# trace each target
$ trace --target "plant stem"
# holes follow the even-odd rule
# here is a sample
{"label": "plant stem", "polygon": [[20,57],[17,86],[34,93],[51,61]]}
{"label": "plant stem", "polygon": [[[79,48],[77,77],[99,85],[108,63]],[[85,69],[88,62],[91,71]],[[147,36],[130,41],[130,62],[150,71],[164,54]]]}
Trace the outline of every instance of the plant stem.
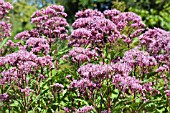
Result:
{"label": "plant stem", "polygon": [[[60,101],[60,97],[59,92],[57,92],[58,99],[58,103],[59,105]],[[58,110],[59,112],[60,110],[60,106],[58,105]]]}

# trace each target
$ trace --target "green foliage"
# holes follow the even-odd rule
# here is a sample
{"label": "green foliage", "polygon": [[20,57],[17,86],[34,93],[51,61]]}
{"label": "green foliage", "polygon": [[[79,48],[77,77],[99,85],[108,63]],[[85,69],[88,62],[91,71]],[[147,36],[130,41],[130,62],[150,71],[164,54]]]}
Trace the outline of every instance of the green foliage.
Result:
{"label": "green foliage", "polygon": [[127,0],[126,5],[127,3],[127,10],[130,11],[134,12],[141,16],[143,20],[147,26],[152,28],[154,27],[158,27],[162,28],[166,30],[170,30],[170,17],[169,19],[170,11],[170,1],[168,0],[152,0],[148,1],[140,0],[138,2],[136,1]]}

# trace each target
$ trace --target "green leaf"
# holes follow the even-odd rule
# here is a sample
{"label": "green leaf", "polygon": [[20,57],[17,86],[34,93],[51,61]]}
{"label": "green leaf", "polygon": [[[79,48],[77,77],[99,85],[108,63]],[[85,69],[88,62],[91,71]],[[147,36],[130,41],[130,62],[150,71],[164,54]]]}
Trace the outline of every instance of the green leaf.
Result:
{"label": "green leaf", "polygon": [[17,101],[13,101],[15,102],[9,105],[13,107],[16,106],[17,106],[18,108],[19,104]]}
{"label": "green leaf", "polygon": [[2,48],[9,38],[8,36],[7,38],[5,38],[2,42],[0,46],[0,50]]}
{"label": "green leaf", "polygon": [[153,76],[157,74],[157,72],[149,72],[151,73],[147,74],[147,79],[148,79]]}
{"label": "green leaf", "polygon": [[87,101],[80,99],[75,99],[75,101],[79,101],[85,104],[85,105],[89,105]]}

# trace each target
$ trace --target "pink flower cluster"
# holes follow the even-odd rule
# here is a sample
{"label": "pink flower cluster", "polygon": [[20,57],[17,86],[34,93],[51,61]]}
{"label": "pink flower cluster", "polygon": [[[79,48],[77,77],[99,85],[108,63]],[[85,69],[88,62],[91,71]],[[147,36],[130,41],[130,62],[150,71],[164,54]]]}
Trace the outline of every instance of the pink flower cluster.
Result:
{"label": "pink flower cluster", "polygon": [[114,64],[115,63],[111,63],[111,67],[112,69],[115,73],[116,74],[120,74],[125,76],[129,75],[133,68],[132,69],[132,65],[131,67],[127,62],[120,61],[116,63]]}
{"label": "pink flower cluster", "polygon": [[48,55],[47,56],[39,57],[36,59],[37,63],[42,67],[48,66],[51,70],[52,67],[53,69],[54,67],[52,60],[52,57]]}
{"label": "pink flower cluster", "polygon": [[170,69],[169,57],[170,49],[170,32],[168,31],[163,30],[159,28],[155,28],[153,29],[147,29],[147,31],[139,37],[140,41],[140,42],[146,49],[150,55],[154,56],[157,61],[159,65],[158,70],[157,68],[156,72],[162,72],[166,71]]}
{"label": "pink flower cluster", "polygon": [[11,68],[7,70],[2,71],[1,74],[3,77],[4,78],[0,78],[0,84],[3,85],[7,83],[9,83],[10,85],[11,81],[17,82],[19,77],[20,78],[21,78],[23,73],[19,73],[17,68],[16,67],[12,67],[14,68]]}
{"label": "pink flower cluster", "polygon": [[11,40],[8,40],[5,45],[5,46],[9,46],[13,48],[14,47],[22,46],[21,45],[21,43],[19,42],[16,43]]}
{"label": "pink flower cluster", "polygon": [[63,92],[64,85],[63,87],[63,85],[59,83],[56,83],[52,85],[51,86],[54,93],[58,93]]}
{"label": "pink flower cluster", "polygon": [[54,83],[56,84],[52,85],[53,87],[60,88],[64,88],[64,86],[63,85],[59,83]]}
{"label": "pink flower cluster", "polygon": [[91,106],[85,106],[81,108],[76,110],[76,113],[86,113],[92,111],[94,108]]}
{"label": "pink flower cluster", "polygon": [[132,49],[128,51],[126,51],[123,57],[123,60],[129,64],[129,65],[133,67],[136,66],[140,65],[138,66],[142,67],[148,67],[157,65],[157,63],[156,59],[152,56],[148,55],[150,54],[144,51],[141,51],[136,48],[135,48],[133,49]]}
{"label": "pink flower cluster", "polygon": [[29,47],[31,47],[31,52],[36,53],[41,52],[41,51],[45,54],[49,53],[50,48],[48,42],[45,38],[34,38],[33,37],[29,38],[26,42],[26,45]]}
{"label": "pink flower cluster", "polygon": [[19,33],[13,38],[18,39],[20,39],[24,41],[30,38],[31,36],[29,32],[30,31],[24,31]]}
{"label": "pink flower cluster", "polygon": [[[98,13],[96,14],[96,10],[90,10],[90,13],[88,9],[87,10],[80,12],[79,11],[77,15],[83,14],[81,15],[86,15],[86,12],[88,12],[87,16],[78,18],[72,25],[75,29],[69,37],[69,43],[70,45],[79,46],[86,45],[90,44],[92,47],[97,46],[102,46],[102,44],[104,44],[108,42],[115,42],[115,41],[119,36],[120,38],[120,33],[117,31],[116,26],[113,22],[108,19],[107,19],[103,16],[99,15],[102,14],[102,13],[97,11]],[[100,14],[98,14],[99,12]]]}
{"label": "pink flower cluster", "polygon": [[102,80],[108,76],[113,70],[111,66],[106,64],[104,65],[97,64],[93,64],[89,63],[89,64],[82,66],[80,66],[79,70],[78,68],[78,72],[83,78],[87,78],[91,80],[95,80],[95,81],[97,80],[98,82]]}
{"label": "pink flower cluster", "polygon": [[3,1],[5,0],[0,0],[0,19],[3,19],[5,15],[6,14],[10,11],[9,10],[13,9],[13,6],[8,2]]}
{"label": "pink flower cluster", "polygon": [[[31,52],[23,51],[25,50],[20,50],[20,51],[10,54],[4,57],[0,57],[0,66],[4,66],[4,68],[6,64],[11,64],[9,65],[14,66],[19,67],[17,68],[21,70],[20,71],[27,73],[28,73],[34,69],[34,71],[38,68],[39,64],[41,67],[48,66],[50,66],[52,69],[53,65],[52,60],[50,56],[38,57]],[[33,67],[35,68],[30,68]]]}
{"label": "pink flower cluster", "polygon": [[26,96],[30,96],[30,93],[35,91],[31,90],[33,89],[30,89],[30,87],[25,87],[27,88],[21,89],[22,94],[23,93],[25,93]]}
{"label": "pink flower cluster", "polygon": [[86,92],[86,88],[93,89],[96,87],[96,84],[95,84],[88,79],[87,78],[83,78],[79,80],[73,80],[70,84],[69,89],[76,88],[81,88],[79,89],[83,92]]}
{"label": "pink flower cluster", "polygon": [[72,50],[70,50],[68,54],[63,56],[63,58],[68,59],[69,56],[73,62],[78,63],[82,63],[88,61],[90,61],[92,59],[97,60],[98,55],[95,51],[95,50],[90,51],[90,49],[85,49],[80,47],[76,47]]}
{"label": "pink flower cluster", "polygon": [[169,97],[170,97],[170,90],[165,90],[166,96]]}
{"label": "pink flower cluster", "polygon": [[64,11],[64,7],[62,6],[51,5],[44,9],[36,11],[31,17],[32,19],[31,18],[31,23],[35,23],[37,27],[37,30],[41,33],[48,37],[50,42],[54,41],[57,39],[53,40],[52,41],[52,37],[53,39],[59,37],[63,39],[67,37],[67,32],[66,28],[68,25],[68,24],[65,18],[67,15]]}
{"label": "pink flower cluster", "polygon": [[0,102],[4,102],[4,101],[8,100],[9,96],[7,93],[3,93],[5,94],[0,94]]}
{"label": "pink flower cluster", "polygon": [[169,70],[169,66],[165,64],[164,63],[161,67],[160,65],[156,71],[157,72],[165,72]]}
{"label": "pink flower cluster", "polygon": [[[116,86],[119,90],[123,91],[128,94],[132,94],[137,92],[143,95],[144,98],[145,96],[145,94],[149,92],[149,93],[153,93],[150,91],[155,91],[157,90],[153,90],[151,81],[150,83],[148,83],[142,84],[140,80],[135,78],[135,76],[131,77],[132,76],[123,76],[119,74],[117,74],[113,76],[113,80],[112,82],[114,86],[115,84],[115,88]],[[129,92],[130,91],[132,92]]]}
{"label": "pink flower cluster", "polygon": [[[6,19],[7,21],[7,24],[6,22],[2,20],[0,23],[0,33],[1,41],[4,37],[5,38],[9,36],[11,36],[10,32],[11,28],[11,24],[8,23],[9,21],[9,17],[6,17],[5,21]],[[3,19],[10,9],[11,10],[13,8],[11,4],[8,2],[3,1],[5,0],[1,0],[0,3],[0,19]]]}
{"label": "pink flower cluster", "polygon": [[3,38],[11,36],[10,29],[11,31],[11,24],[7,23],[6,23],[3,21],[1,21],[0,24],[0,37]]}
{"label": "pink flower cluster", "polygon": [[169,54],[170,48],[170,32],[168,31],[163,30],[158,28],[153,28],[155,29],[147,29],[147,31],[139,37],[141,44],[146,46],[148,52],[152,54],[152,55],[165,54]]}
{"label": "pink flower cluster", "polygon": [[[33,73],[37,72],[38,69],[46,67],[51,68],[49,69],[53,68],[53,64],[52,59],[50,56],[46,56],[40,57],[37,56],[31,52],[30,52],[23,50],[18,50],[20,51],[10,54],[9,54],[4,57],[0,57],[0,67],[1,65],[4,70],[1,73],[2,76],[4,76],[0,78],[0,83],[1,85],[15,83],[18,87],[22,87],[22,85],[23,81],[28,82],[27,77],[28,76]],[[22,89],[21,92],[24,92],[28,97],[29,95],[31,90],[28,89],[30,88],[25,88],[27,89]],[[41,78],[43,79],[41,75],[39,74],[38,73],[39,77],[37,78]],[[12,67],[9,67],[10,66]]]}
{"label": "pink flower cluster", "polygon": [[116,9],[112,9],[110,10],[105,10],[104,13],[105,16],[114,22],[116,22],[118,18],[117,16],[122,12]]}
{"label": "pink flower cluster", "polygon": [[115,74],[117,75],[114,75],[112,83],[119,89],[125,91],[129,89],[133,92],[140,91],[138,92],[142,92],[143,89],[141,83],[139,82],[141,81],[135,78],[136,77],[126,76],[122,76],[119,74]]}
{"label": "pink flower cluster", "polygon": [[18,39],[20,40],[16,43],[15,43],[10,40],[7,41],[6,46],[14,47],[18,46],[19,48],[20,49],[30,51],[36,54],[41,52],[46,55],[47,54],[49,53],[50,49],[50,47],[48,42],[44,37],[40,36],[40,34],[37,29],[35,29],[28,31],[24,31],[19,33],[13,38]]}
{"label": "pink flower cluster", "polygon": [[132,38],[139,36],[144,30],[145,25],[142,21],[141,17],[136,14],[132,12],[120,12],[119,10],[113,9],[111,10],[105,10],[104,13],[106,17],[110,18],[111,21],[115,24],[117,29],[121,32],[122,36],[121,38],[125,40],[123,41],[129,43],[132,42]]}
{"label": "pink flower cluster", "polygon": [[6,63],[7,65],[7,63],[13,66],[17,66],[17,63],[28,61],[36,61],[37,56],[30,52],[25,51],[21,50],[20,51],[10,54],[8,54],[8,55],[4,57],[0,57],[1,61],[0,59],[1,63],[1,66],[5,66]]}
{"label": "pink flower cluster", "polygon": [[69,41],[69,45],[72,45],[78,47],[82,45],[83,46],[85,46],[89,44],[90,42],[90,38],[92,34],[91,35],[91,31],[84,28],[78,28],[80,29],[75,29],[68,38],[70,42]]}
{"label": "pink flower cluster", "polygon": [[75,16],[75,17],[80,18],[95,17],[93,16],[102,17],[103,19],[104,15],[104,14],[99,11],[90,9],[85,9],[87,10],[82,10],[77,12]]}

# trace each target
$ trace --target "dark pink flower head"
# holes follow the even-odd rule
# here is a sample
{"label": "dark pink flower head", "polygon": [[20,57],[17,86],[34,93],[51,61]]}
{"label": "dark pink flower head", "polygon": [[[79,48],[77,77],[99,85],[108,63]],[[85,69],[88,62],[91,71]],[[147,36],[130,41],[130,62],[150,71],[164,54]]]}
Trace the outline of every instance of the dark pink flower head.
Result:
{"label": "dark pink flower head", "polygon": [[156,59],[152,56],[150,56],[148,52],[137,50],[139,49],[135,48],[133,49],[132,49],[128,51],[126,51],[123,57],[123,60],[129,64],[129,65],[133,67],[133,66],[137,66],[139,65],[141,67],[146,67],[153,66],[157,65],[157,63]]}
{"label": "dark pink flower head", "polygon": [[164,91],[167,97],[170,97],[170,90],[166,90]]}
{"label": "dark pink flower head", "polygon": [[96,81],[101,80],[103,80],[105,78],[113,71],[111,66],[106,64],[104,65],[97,64],[93,64],[89,63],[89,64],[82,66],[78,69],[78,73],[84,78],[88,78],[88,79]]}
{"label": "dark pink flower head", "polygon": [[8,55],[4,57],[0,57],[0,61],[3,60],[1,63],[2,66],[6,65],[4,64],[9,64],[13,66],[19,67],[21,69],[26,70],[30,70],[31,67],[34,67],[35,70],[38,66],[45,67],[43,66],[48,66],[52,68],[53,67],[52,58],[49,56],[38,57],[34,54],[31,52],[30,52],[23,50],[19,50],[19,51]]}
{"label": "dark pink flower head", "polygon": [[59,88],[64,88],[64,86],[63,85],[59,83],[55,83],[55,84],[51,86]]}
{"label": "dark pink flower head", "polygon": [[20,39],[24,41],[30,38],[31,34],[30,36],[29,31],[24,31],[19,33],[13,38],[18,39]]}
{"label": "dark pink flower head", "polygon": [[6,23],[3,21],[1,21],[0,24],[0,37],[3,38],[11,36],[10,29],[11,31],[11,24]]}
{"label": "dark pink flower head", "polygon": [[130,89],[132,92],[137,92],[135,91],[142,92],[143,90],[143,88],[140,81],[134,77],[128,76],[122,76],[119,74],[117,74],[113,76],[113,81],[112,82],[115,86],[121,90],[125,91],[126,93],[126,90]]}
{"label": "dark pink flower head", "polygon": [[117,18],[116,20],[112,20],[117,26],[118,30],[122,30],[124,27],[129,26],[130,23],[130,25],[133,29],[137,28],[137,29],[145,27],[145,25],[142,21],[141,17],[136,14],[132,12],[121,12],[123,13],[119,13],[117,16],[116,14]]}
{"label": "dark pink flower head", "polygon": [[[89,44],[93,47],[97,46],[96,45],[100,46],[108,42],[115,42],[115,41],[119,36],[120,38],[120,34],[119,32],[116,28],[116,26],[113,22],[108,19],[99,17],[89,17],[85,18],[78,18],[72,25],[76,30],[72,32],[74,33],[72,35],[71,33],[70,39],[72,39],[70,43],[71,44],[73,44],[77,46],[85,45]],[[79,35],[85,33],[89,35],[81,36]],[[80,36],[75,38],[77,39],[73,39],[73,38],[76,33],[77,35],[75,36]],[[77,30],[79,29],[81,29],[82,30]],[[80,32],[77,32],[78,31]],[[85,44],[82,44],[83,43]]]}
{"label": "dark pink flower head", "polygon": [[59,83],[56,83],[53,85],[50,86],[53,87],[56,93],[57,92],[61,92],[64,87],[63,85]]}
{"label": "dark pink flower head", "polygon": [[105,110],[101,111],[101,113],[111,113],[111,111],[109,110]]}
{"label": "dark pink flower head", "polygon": [[40,37],[40,35],[37,29],[33,29],[29,31],[27,30],[26,30],[17,34],[14,38],[17,39],[21,39],[19,40],[25,41],[29,39],[31,37]]}
{"label": "dark pink flower head", "polygon": [[[5,38],[11,36],[10,29],[11,31],[11,24],[7,23],[9,22],[9,17],[6,17],[5,19],[0,22],[0,37],[1,37],[0,41],[1,41]],[[3,1],[5,0],[0,0],[0,20],[4,18],[4,17],[9,11],[9,10],[13,8],[11,4],[8,2]],[[6,19],[7,22],[5,22]]]}
{"label": "dark pink flower head", "polygon": [[89,38],[92,36],[91,31],[84,28],[78,28],[80,29],[75,29],[68,38],[69,40],[69,45],[78,46],[78,47],[82,45],[84,46],[89,44],[90,42]]}
{"label": "dark pink flower head", "polygon": [[[37,61],[37,59],[38,57],[32,53],[30,52],[28,52],[24,50],[18,50],[20,51],[10,54],[8,54],[8,55],[4,57],[0,57],[1,61],[2,60],[4,59],[5,60],[1,62],[1,66],[6,66],[4,65],[8,64],[14,67],[17,67],[17,70],[14,68],[12,68],[8,70],[4,70],[3,75],[8,74],[6,73],[11,72],[11,76],[12,75],[15,77],[19,77],[23,76],[19,74],[27,74],[33,71],[36,71],[37,70],[39,66],[36,61]],[[18,69],[18,74],[14,73],[17,72]]]}
{"label": "dark pink flower head", "polygon": [[30,52],[24,51],[25,50],[20,50],[20,51],[10,54],[4,57],[6,58],[5,63],[9,63],[11,65],[15,65],[16,67],[17,63],[19,63],[21,60],[22,62],[27,61],[36,61],[37,56]]}
{"label": "dark pink flower head", "polygon": [[3,102],[9,99],[9,95],[6,93],[2,93],[4,94],[0,94],[0,102]]}
{"label": "dark pink flower head", "polygon": [[8,2],[3,1],[5,0],[0,0],[0,19],[4,18],[5,14],[7,14],[9,11],[10,10],[14,7]]}
{"label": "dark pink flower head", "polygon": [[17,82],[19,77],[20,79],[21,77],[23,74],[24,73],[19,73],[19,70],[17,68],[13,67],[7,70],[3,70],[1,73],[1,74],[3,77],[4,78],[0,78],[1,83],[0,84],[3,85],[7,83],[8,84],[9,84],[12,82],[10,81]]}
{"label": "dark pink flower head", "polygon": [[7,61],[5,59],[7,58],[3,57],[0,57],[0,66],[5,66],[5,65]]}
{"label": "dark pink flower head", "polygon": [[83,63],[87,61],[90,61],[92,59],[96,60],[98,56],[98,55],[95,50],[90,51],[90,49],[86,49],[79,47],[75,47],[72,51],[71,49],[67,55],[69,55],[65,58],[68,59],[69,56],[73,62],[76,63]]}
{"label": "dark pink flower head", "polygon": [[54,9],[56,11],[60,12],[64,12],[64,7],[60,5],[56,6],[57,5],[51,5],[50,8]]}
{"label": "dark pink flower head", "polygon": [[79,91],[81,95],[83,95],[87,94],[87,90],[92,91],[101,87],[102,86],[98,83],[94,83],[90,80],[86,78],[83,78],[79,80],[73,80],[70,84],[68,88],[70,89],[68,90],[78,90]]}
{"label": "dark pink flower head", "polygon": [[19,42],[16,43],[11,40],[8,40],[4,46],[9,46],[13,48],[13,47],[17,47],[21,45],[21,43]]}
{"label": "dark pink flower head", "polygon": [[137,37],[144,31],[145,25],[142,21],[141,17],[136,14],[132,12],[120,12],[119,10],[113,9],[111,10],[107,10],[104,12],[105,16],[109,18],[116,26],[118,30],[119,32],[120,30],[122,37],[120,38],[124,39],[123,41],[128,43],[132,42],[132,38]]}
{"label": "dark pink flower head", "polygon": [[57,6],[57,5],[52,4],[52,5],[45,8],[46,9],[39,10],[35,12],[34,13],[31,17],[32,18],[38,17],[44,15],[58,16],[62,16],[66,17],[67,15],[68,14],[64,13],[64,7],[60,5]]}
{"label": "dark pink flower head", "polygon": [[152,85],[153,85],[151,81],[150,83],[146,83],[142,85],[143,87],[143,91],[150,92],[153,90]]}
{"label": "dark pink flower head", "polygon": [[26,42],[26,46],[27,44],[30,48],[31,46],[31,50],[33,53],[44,52],[42,53],[47,54],[49,52],[50,48],[48,42],[45,38],[34,38],[33,37],[29,38]]}
{"label": "dark pink flower head", "polygon": [[159,28],[156,28],[152,29],[147,29],[147,30],[144,34],[139,37],[141,43],[152,56],[154,56],[158,63],[160,65],[156,71],[157,72],[165,72],[170,70],[169,56],[170,52],[170,32],[168,31],[163,30]]}
{"label": "dark pink flower head", "polygon": [[32,19],[31,18],[31,23],[32,23],[36,24],[38,32],[45,35],[46,36],[50,39],[49,42],[53,42],[51,41],[52,39],[50,38],[56,38],[60,37],[61,39],[65,39],[67,36],[67,32],[66,28],[68,25],[68,24],[65,18],[67,15],[64,11],[64,7],[62,6],[51,5],[44,9],[36,11],[31,17]]}
{"label": "dark pink flower head", "polygon": [[69,108],[65,107],[64,110],[66,113],[71,113],[71,110]]}
{"label": "dark pink flower head", "polygon": [[30,96],[30,93],[35,92],[31,89],[29,88],[31,87],[27,87],[23,89],[21,89],[21,91],[23,94],[24,92],[26,96]]}
{"label": "dark pink flower head", "polygon": [[85,9],[87,10],[82,10],[77,12],[75,15],[76,18],[84,18],[96,16],[104,18],[102,17],[104,17],[103,13],[100,12],[100,11],[89,9]]}
{"label": "dark pink flower head", "polygon": [[115,29],[116,29],[116,25],[108,19],[103,18],[99,17],[88,17],[86,18],[80,18],[78,19],[72,24],[73,28],[86,28],[87,30],[91,30],[95,29],[100,31],[101,33],[102,31],[108,34],[110,30],[111,31]]}
{"label": "dark pink flower head", "polygon": [[47,56],[39,57],[36,59],[36,62],[42,67],[49,66],[50,68],[54,68],[53,62],[52,61],[52,57],[48,55]]}
{"label": "dark pink flower head", "polygon": [[23,62],[18,62],[17,66],[18,64],[18,69],[23,72],[27,74],[34,70],[37,70],[38,68],[38,66],[35,62],[31,61],[27,61]]}
{"label": "dark pink flower head", "polygon": [[91,106],[85,106],[81,108],[76,110],[76,113],[87,113],[93,110],[94,108]]}
{"label": "dark pink flower head", "polygon": [[115,21],[116,21],[117,17],[117,14],[118,16],[121,12],[119,10],[115,9],[110,9],[112,10],[106,10],[104,11],[104,15],[110,19],[110,20]]}
{"label": "dark pink flower head", "polygon": [[169,66],[165,64],[164,63],[161,67],[160,65],[156,71],[157,72],[165,72],[169,70]]}
{"label": "dark pink flower head", "polygon": [[42,9],[42,14],[52,16],[59,16],[66,17],[67,15],[64,11],[64,7],[60,5],[56,6],[58,5],[51,4],[53,5],[46,7],[48,8]]}
{"label": "dark pink flower head", "polygon": [[[25,76],[27,76],[33,73],[37,72],[38,69],[46,67],[53,68],[53,64],[52,59],[50,56],[37,57],[36,55],[31,52],[29,52],[25,50],[20,50],[17,52],[15,52],[11,54],[9,54],[3,57],[0,57],[0,65],[1,65],[3,69],[3,72],[1,72],[2,77],[3,76],[2,80],[0,77],[0,80],[1,84],[11,83],[11,81],[17,83],[19,82],[21,78],[26,81],[25,78]],[[8,67],[5,66],[8,65]]]}
{"label": "dark pink flower head", "polygon": [[36,29],[33,29],[29,31],[30,37],[40,37],[40,35],[38,31],[38,29],[34,28]]}
{"label": "dark pink flower head", "polygon": [[147,31],[139,37],[140,41],[142,45],[146,46],[148,52],[152,54],[153,55],[157,55],[161,54],[161,53],[165,55],[165,54],[169,54],[170,52],[169,53],[170,49],[170,32],[168,31],[163,30],[158,28],[153,28],[155,29],[147,29]]}
{"label": "dark pink flower head", "polygon": [[79,80],[73,80],[70,84],[69,89],[76,88],[80,88],[85,89],[87,87],[96,87],[96,85],[90,81],[90,80],[86,78],[83,78]]}
{"label": "dark pink flower head", "polygon": [[113,69],[115,73],[120,74],[124,76],[128,76],[132,70],[132,67],[126,62],[121,61],[114,64],[111,64],[112,71]]}

